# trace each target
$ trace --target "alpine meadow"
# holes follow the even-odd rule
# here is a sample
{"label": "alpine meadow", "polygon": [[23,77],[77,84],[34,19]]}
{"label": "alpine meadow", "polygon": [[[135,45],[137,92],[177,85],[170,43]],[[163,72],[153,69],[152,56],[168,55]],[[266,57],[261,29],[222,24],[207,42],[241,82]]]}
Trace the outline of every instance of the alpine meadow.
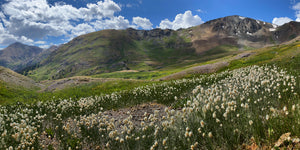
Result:
{"label": "alpine meadow", "polygon": [[[133,5],[127,5],[109,0],[100,1],[96,3],[83,1],[70,3],[46,0],[37,1],[33,0],[29,1],[19,0],[12,0],[0,3],[0,47],[5,41],[12,41],[0,51],[0,149],[7,150],[90,150],[164,150],[193,150],[270,149],[278,150],[285,149],[300,149],[300,22],[284,17],[274,19],[272,23],[235,14],[203,22],[198,15],[192,15],[190,11],[177,15],[173,22],[168,19],[163,20],[155,28],[147,18],[133,17],[132,24],[122,16],[121,9],[131,14],[130,8],[140,12],[141,16],[148,8],[141,12],[138,8],[144,6],[145,0],[137,2]],[[12,25],[23,20],[10,14],[18,13],[17,8],[21,11],[27,20],[32,13],[39,17],[36,22],[27,22],[20,26]],[[46,49],[36,43],[46,43],[34,39],[45,32],[43,40],[53,42],[53,38],[69,38],[61,44],[50,44]],[[293,9],[299,15],[300,3],[294,2]],[[197,13],[208,16],[211,12],[198,9]],[[63,19],[69,16],[74,21],[66,25]],[[81,26],[85,32],[75,33],[75,27]],[[36,9],[47,3],[45,13]],[[50,15],[52,9],[51,13],[65,11],[60,15]],[[194,24],[187,24],[190,19],[195,19]],[[124,27],[114,21],[118,21],[128,25]],[[35,40],[29,44],[23,41],[30,41],[29,37]],[[95,30],[91,30],[87,25],[93,26]],[[60,26],[50,26],[59,22]],[[44,31],[35,26],[43,26]],[[62,32],[51,31],[57,28]],[[25,33],[21,28],[28,28]],[[13,36],[15,40],[7,39]],[[29,6],[36,2],[36,6]],[[118,12],[120,16],[113,16]],[[278,21],[285,21],[281,25]],[[74,36],[66,34],[71,32]],[[45,17],[46,11],[49,16]]]}

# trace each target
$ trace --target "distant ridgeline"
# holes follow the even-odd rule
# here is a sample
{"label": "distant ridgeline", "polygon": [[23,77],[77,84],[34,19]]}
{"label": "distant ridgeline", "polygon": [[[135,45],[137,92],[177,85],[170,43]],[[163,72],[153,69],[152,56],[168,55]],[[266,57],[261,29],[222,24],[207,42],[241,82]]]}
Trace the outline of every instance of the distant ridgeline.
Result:
{"label": "distant ridgeline", "polygon": [[200,25],[186,29],[180,29],[176,31],[168,29],[136,30],[131,28],[124,30],[104,30],[83,35],[75,38],[69,42],[58,47],[52,47],[48,50],[44,50],[33,46],[29,46],[19,43],[15,43],[0,51],[0,65],[29,76],[37,80],[56,79],[78,75],[91,75],[116,71],[125,70],[152,71],[169,67],[176,67],[179,65],[187,65],[197,62],[230,55],[239,50],[246,50],[278,44],[292,40],[298,37],[300,33],[300,23],[296,22],[291,22],[278,27],[278,26],[265,22],[249,18],[238,16],[230,16],[213,20]]}

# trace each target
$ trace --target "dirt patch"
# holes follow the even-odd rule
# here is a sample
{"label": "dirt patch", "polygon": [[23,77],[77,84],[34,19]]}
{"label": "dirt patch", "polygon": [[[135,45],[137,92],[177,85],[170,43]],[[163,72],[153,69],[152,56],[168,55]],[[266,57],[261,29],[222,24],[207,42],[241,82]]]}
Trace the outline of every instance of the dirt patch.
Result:
{"label": "dirt patch", "polygon": [[132,120],[135,126],[139,126],[142,121],[143,121],[144,117],[148,117],[152,114],[153,114],[157,113],[158,117],[156,118],[160,118],[166,114],[164,110],[167,107],[163,105],[156,103],[145,103],[147,104],[143,104],[127,108],[123,108],[118,110],[109,110],[104,112],[103,115],[107,116],[110,118],[116,119],[114,120],[116,121],[123,120],[131,115],[132,116]]}

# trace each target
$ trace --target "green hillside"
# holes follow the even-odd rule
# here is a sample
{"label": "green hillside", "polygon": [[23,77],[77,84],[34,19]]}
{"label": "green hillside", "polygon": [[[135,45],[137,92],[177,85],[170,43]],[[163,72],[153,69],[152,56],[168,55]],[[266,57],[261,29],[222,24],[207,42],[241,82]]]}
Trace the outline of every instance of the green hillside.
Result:
{"label": "green hillside", "polygon": [[[16,147],[40,149],[249,149],[253,148],[272,149],[299,149],[300,126],[299,122],[300,114],[300,48],[300,41],[290,44],[282,45],[247,51],[253,55],[240,58],[234,55],[186,67],[223,61],[228,61],[229,65],[223,68],[216,73],[206,74],[189,74],[183,78],[167,81],[133,80],[118,80],[103,82],[89,83],[50,92],[37,92],[33,91],[29,94],[25,91],[15,92],[16,95],[25,95],[17,98],[22,102],[0,107],[0,118],[4,126],[0,126],[1,140],[0,148]],[[10,98],[11,89],[5,87],[6,83],[0,82],[1,86],[0,91],[2,97]],[[120,77],[125,73],[120,71]],[[175,73],[183,69],[174,70]],[[133,74],[128,76],[133,78],[135,71]]]}
{"label": "green hillside", "polygon": [[37,69],[27,72],[28,76],[36,80],[57,79],[79,75],[93,75],[106,76],[100,74],[124,70],[134,70],[139,72],[163,70],[167,68],[176,68],[181,67],[198,62],[202,62],[226,56],[234,53],[239,49],[235,46],[229,45],[222,45],[211,50],[210,52],[198,54],[192,46],[191,39],[180,33],[184,31],[162,30],[158,29],[147,31],[147,35],[143,36],[138,34],[143,31],[129,29],[125,30],[105,30],[80,36],[74,39],[70,42],[61,46],[58,50],[54,52],[46,59],[41,62]]}
{"label": "green hillside", "polygon": [[[6,95],[10,95],[9,93],[13,94],[13,96],[23,95],[23,98],[16,98],[13,100],[9,100],[9,98],[5,98],[2,102],[3,103],[11,101],[34,101],[52,99],[54,95],[54,97],[63,99],[67,98],[77,99],[81,97],[85,97],[93,95],[98,95],[120,90],[127,89],[126,86],[131,85],[134,87],[141,85],[154,83],[158,81],[149,81],[152,80],[157,80],[165,76],[173,74],[192,67],[215,63],[225,61],[229,61],[229,66],[225,67],[217,72],[221,72],[227,69],[234,69],[252,65],[264,65],[266,64],[271,65],[275,64],[282,67],[287,69],[291,72],[296,74],[300,72],[300,52],[299,48],[300,42],[296,42],[291,44],[285,45],[281,45],[259,49],[246,51],[254,54],[248,57],[238,59],[234,59],[237,55],[232,54],[222,58],[214,59],[210,61],[205,61],[202,63],[197,63],[180,67],[171,67],[164,69],[159,69],[155,71],[120,72],[105,73],[91,76],[94,78],[117,78],[117,80],[108,81],[104,83],[103,81],[99,82],[95,82],[82,84],[78,86],[74,85],[74,84],[70,87],[67,86],[65,89],[51,92],[45,92],[41,93],[34,90],[28,90],[31,91],[27,94],[21,91],[29,91],[24,88],[17,90],[14,88],[2,88],[2,93],[6,93]],[[188,74],[184,77],[190,78],[200,75],[196,74],[191,73],[193,74]],[[139,79],[137,80],[128,80],[122,81],[125,79]],[[55,82],[50,80],[49,82]],[[4,82],[1,84],[7,84]],[[15,90],[20,92],[14,92]],[[6,87],[5,85],[1,87]],[[46,85],[44,88],[48,87]],[[112,84],[113,86],[109,86]],[[20,87],[25,85],[21,85]]]}

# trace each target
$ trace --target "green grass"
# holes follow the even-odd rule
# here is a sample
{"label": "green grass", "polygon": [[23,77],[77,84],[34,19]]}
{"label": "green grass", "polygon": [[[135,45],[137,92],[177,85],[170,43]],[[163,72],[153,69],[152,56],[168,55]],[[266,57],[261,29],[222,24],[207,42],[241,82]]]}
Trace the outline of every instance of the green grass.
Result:
{"label": "green grass", "polygon": [[[186,59],[190,61],[185,61],[186,55],[179,52],[181,50],[176,50],[165,48],[161,46],[153,46],[151,42],[147,42],[143,45],[136,43],[141,47],[146,45],[150,50],[142,52],[144,53],[149,53],[149,56],[153,58],[158,62],[163,62],[162,68],[158,69],[154,69],[144,63],[142,63],[132,68],[138,70],[144,70],[137,72],[118,72],[104,73],[92,76],[92,77],[103,78],[112,78],[135,79],[143,79],[145,80],[158,79],[164,76],[170,75],[170,74],[181,71],[185,69],[193,66],[206,64],[210,63],[215,62],[219,59],[221,59],[226,57],[230,57],[237,53],[238,48],[234,46],[228,45],[223,45],[215,48],[198,56],[194,56]],[[176,58],[182,56],[179,60],[171,58]],[[171,57],[167,60],[163,60],[168,57]],[[165,40],[166,41],[170,40],[167,37]],[[150,69],[156,71],[149,71]]]}
{"label": "green grass", "polygon": [[[54,92],[44,92],[40,93],[35,90],[29,90],[22,88],[18,87],[11,87],[4,84],[6,83],[1,83],[0,94],[1,92],[1,100],[0,104],[6,104],[13,103],[17,101],[25,102],[29,102],[41,100],[48,100],[54,97],[64,99],[72,98],[73,99],[77,99],[81,97],[86,97],[94,95],[99,95],[104,93],[108,93],[122,89],[129,89],[147,83],[151,83],[150,79],[160,79],[158,78],[177,72],[189,67],[188,66],[182,67],[176,67],[176,64],[174,68],[170,67],[169,69],[161,69],[161,71],[156,71],[148,72],[150,71],[138,72],[119,72],[105,73],[93,76],[93,77],[106,78],[112,78],[135,79],[142,79],[142,81],[116,81],[110,81],[106,83],[92,83],[78,86],[74,87],[69,87],[63,90]],[[298,48],[299,42],[288,45],[277,46],[255,50],[256,54],[247,58],[243,58],[238,60],[231,61],[229,66],[224,69],[218,72],[228,69],[232,70],[233,69],[244,67],[252,65],[275,64],[283,68],[287,68],[290,72],[294,72],[296,74],[300,72],[300,61],[299,46]],[[40,74],[35,74],[35,78],[46,78]],[[189,75],[185,77],[191,78],[196,76],[195,75]],[[227,46],[223,49],[234,48],[234,47]],[[47,73],[49,73],[46,68],[42,69]],[[95,89],[95,87],[100,87],[103,89],[97,88]],[[205,62],[200,64],[207,64]],[[111,89],[106,89],[109,87]],[[144,80],[149,80],[147,81],[143,81]],[[127,86],[127,88],[123,88]],[[193,65],[189,66],[192,67]]]}
{"label": "green grass", "polygon": [[[251,140],[252,136],[259,146],[271,146],[283,133],[291,132],[293,136],[299,136],[299,126],[292,126],[297,124],[297,119],[300,115],[299,111],[292,110],[293,105],[300,104],[299,97],[293,95],[290,88],[288,92],[283,92],[288,86],[282,84],[282,76],[277,76],[275,71],[276,76],[275,81],[281,84],[282,86],[271,85],[271,93],[264,93],[265,87],[270,85],[261,84],[262,78],[270,79],[274,73],[264,76],[268,71],[259,74],[259,82],[253,79],[251,86],[245,77],[250,79],[248,75],[249,71],[257,70],[251,73],[254,74],[264,69],[258,69],[254,67],[245,71],[225,72],[202,77],[197,80],[192,79],[188,80],[183,79],[174,81],[164,82],[159,82],[152,84],[144,83],[130,84],[131,82],[121,81],[121,83],[108,82],[102,85],[94,86],[95,90],[102,90],[113,93],[106,96],[85,98],[79,101],[69,100],[63,100],[49,101],[28,105],[19,104],[6,106],[0,110],[6,112],[6,114],[24,113],[29,116],[33,116],[47,114],[43,122],[39,124],[38,132],[42,134],[44,130],[49,139],[54,135],[61,141],[61,147],[64,149],[77,147],[82,148],[81,142],[86,143],[90,143],[94,146],[99,145],[105,145],[109,142],[109,149],[129,149],[134,148],[139,149],[148,148],[154,145],[159,149],[163,149],[167,146],[167,149],[189,149],[194,143],[196,148],[203,149],[238,149],[242,148],[242,144],[251,145]],[[96,115],[102,115],[102,109],[107,110],[116,109],[153,101],[167,105],[171,110],[175,106],[181,108],[178,115],[175,113],[167,115],[165,120],[145,121],[146,126],[142,128],[137,127],[130,129],[132,119],[125,119],[120,121],[110,120],[105,117],[99,117]],[[7,125],[11,124],[10,119],[2,119],[6,122],[3,128],[8,130],[8,136],[4,138],[5,142],[17,146],[20,142],[13,139],[14,130]],[[269,114],[271,107],[278,109],[279,114],[272,116],[270,115],[270,119],[265,119],[266,114]],[[281,111],[285,105],[290,114],[284,116]],[[245,82],[251,87],[246,90],[239,84]],[[23,114],[19,116],[13,122],[21,122]],[[295,87],[294,92],[300,93],[300,87]],[[228,110],[226,108],[229,108],[228,116],[224,118],[224,112]],[[115,135],[109,135],[116,130],[122,130]],[[282,93],[282,99],[278,98],[278,91]],[[248,108],[243,108],[244,103],[250,104]],[[234,91],[228,92],[231,88],[236,88],[237,92]],[[224,109],[219,109],[215,106],[221,107],[224,105]],[[74,121],[77,127],[72,127]],[[216,111],[216,118],[212,114]],[[170,125],[163,125],[167,121]],[[152,121],[156,125],[149,125]],[[297,86],[300,83],[297,77]],[[220,95],[223,99],[217,100]],[[216,122],[217,117],[221,123]],[[125,142],[120,142],[121,137]],[[25,111],[27,107],[31,111]],[[235,82],[235,80],[241,81],[243,82]],[[70,123],[70,128],[66,127]],[[167,143],[163,143],[167,138]],[[37,144],[35,148],[40,148]],[[126,139],[127,134],[130,138]],[[256,93],[254,89],[259,90]],[[76,132],[80,129],[80,133]],[[173,124],[171,121],[173,117]]]}
{"label": "green grass", "polygon": [[157,79],[164,76],[168,75],[176,71],[173,70],[171,71],[156,71],[150,72],[146,71],[142,72],[119,72],[105,73],[97,75],[93,75],[92,77],[99,78],[115,78],[132,79],[139,79],[146,80]]}
{"label": "green grass", "polygon": [[204,55],[210,56],[218,54],[225,53],[229,52],[238,51],[238,47],[237,46],[227,45],[220,45],[222,46],[218,46],[205,52],[204,51]]}
{"label": "green grass", "polygon": [[108,81],[103,83],[101,82],[97,83],[90,83],[77,86],[73,87],[68,87],[64,89],[51,92],[37,92],[39,91],[33,89],[29,90],[24,88],[18,87],[12,87],[3,82],[0,82],[0,105],[14,104],[14,103],[18,102],[29,103],[33,103],[39,101],[47,101],[57,99],[70,99],[77,100],[83,97],[96,96],[96,95],[107,94],[124,90],[153,83],[153,82],[146,81],[124,80],[116,80],[112,81]]}
{"label": "green grass", "polygon": [[2,81],[0,81],[0,105],[5,104],[12,104],[18,101],[26,103],[28,103],[32,102],[33,98],[35,97],[35,93],[36,93],[34,89],[27,89],[22,87],[18,87],[9,85],[6,83]]}
{"label": "green grass", "polygon": [[[61,148],[66,149],[82,148],[81,142],[93,146],[99,145],[104,149],[149,149],[153,146],[157,149],[189,149],[193,146],[199,149],[244,149],[243,145],[250,145],[254,142],[260,147],[267,146],[270,150],[282,134],[291,132],[292,137],[300,137],[299,115],[300,101],[299,97],[300,91],[300,55],[297,43],[285,45],[255,50],[256,54],[252,56],[232,61],[225,71],[203,76],[198,75],[198,79],[191,77],[187,79],[159,82],[140,80],[124,80],[110,81],[103,83],[90,83],[53,92],[38,93],[34,91],[26,92],[22,89],[9,87],[4,83],[0,83],[0,96],[10,99],[13,93],[20,95],[17,99],[27,104],[17,103],[1,107],[0,117],[4,122],[0,129],[0,134],[9,136],[1,136],[4,142],[16,147],[21,143],[12,136],[19,131],[11,127],[15,121],[17,125],[23,126],[24,116],[29,116],[28,126],[39,126],[36,130],[39,135],[46,134],[49,140],[53,140],[53,136],[60,140]],[[180,108],[177,115],[170,113],[162,120],[155,120],[160,117],[154,115],[154,119],[144,120],[146,125],[142,128],[136,127],[131,128],[133,118],[124,119],[119,122],[114,120],[107,119],[105,115],[100,117],[96,115],[103,115],[102,111],[116,109],[133,106],[149,102],[155,102],[166,105],[167,109]],[[131,78],[147,78],[154,76],[146,72],[126,73],[106,74],[108,78],[112,76],[117,77],[121,76]],[[42,149],[37,139],[32,145],[37,149]],[[115,135],[109,134],[117,130],[122,130]],[[247,66],[253,67],[239,70],[233,70]],[[291,75],[296,76],[295,81],[291,80]],[[26,100],[36,100],[34,104]],[[4,149],[10,145],[0,145]],[[50,150],[55,145],[47,145]],[[274,70],[273,64],[280,68]],[[281,68],[288,72],[280,72]],[[295,83],[294,87],[288,84]],[[277,109],[273,113],[272,108]],[[150,125],[152,121],[156,125]],[[121,139],[126,140],[121,143]],[[83,99],[79,97],[88,97]],[[268,67],[264,67],[267,63]],[[255,67],[252,65],[260,65]],[[252,76],[248,76],[251,72]],[[37,101],[45,101],[40,103]]]}
{"label": "green grass", "polygon": [[300,54],[300,51],[299,46],[300,42],[297,42],[292,44],[286,45],[276,46],[264,48],[252,51],[257,53],[249,57],[231,61],[229,66],[220,71],[222,71],[226,69],[234,69],[252,65],[275,64],[277,64],[285,68],[289,68],[293,67],[297,68],[298,59]]}

